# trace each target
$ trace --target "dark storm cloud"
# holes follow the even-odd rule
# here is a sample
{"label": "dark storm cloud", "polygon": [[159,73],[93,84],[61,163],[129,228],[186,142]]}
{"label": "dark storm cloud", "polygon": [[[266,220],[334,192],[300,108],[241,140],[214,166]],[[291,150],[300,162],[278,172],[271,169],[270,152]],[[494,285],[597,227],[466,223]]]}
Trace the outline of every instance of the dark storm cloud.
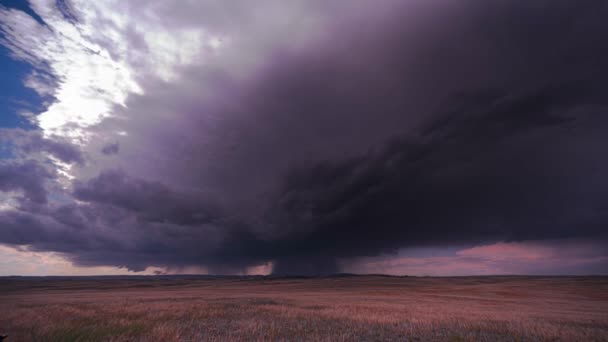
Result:
{"label": "dark storm cloud", "polygon": [[83,184],[76,183],[74,193],[75,197],[80,200],[111,205],[141,214],[145,220],[157,222],[172,222],[185,225],[199,224],[211,221],[218,216],[217,210],[199,194],[189,193],[182,193],[171,190],[161,183],[135,179],[119,171],[107,171]]}
{"label": "dark storm cloud", "polygon": [[[324,39],[303,49],[278,48],[268,53],[261,68],[243,77],[208,66],[185,68],[178,84],[149,79],[144,93],[130,97],[126,106],[97,126],[92,139],[106,132],[129,132],[92,145],[106,155],[121,152],[82,169],[72,191],[61,194],[78,202],[52,206],[35,213],[0,213],[11,234],[0,235],[3,243],[30,244],[36,249],[60,251],[80,265],[118,265],[140,270],[150,265],[173,267],[203,265],[214,271],[235,271],[272,260],[277,273],[331,273],[339,270],[338,260],[389,253],[403,247],[457,245],[505,240],[590,239],[606,242],[608,183],[603,176],[608,170],[603,153],[608,147],[607,89],[608,61],[608,6],[604,1],[464,2],[430,1],[386,15],[340,22],[339,6],[327,6],[337,17]],[[79,162],[69,154],[54,153],[60,160]]]}
{"label": "dark storm cloud", "polygon": [[[407,246],[464,244],[508,240],[560,238],[607,238],[603,227],[608,219],[604,202],[608,194],[608,185],[600,175],[608,166],[601,154],[608,143],[606,136],[608,88],[604,81],[608,71],[606,45],[598,43],[608,36],[608,28],[597,13],[608,13],[605,3],[593,1],[584,3],[556,2],[531,5],[508,2],[467,7],[467,17],[453,30],[449,23],[438,23],[443,34],[421,47],[423,60],[400,64],[410,53],[404,50],[399,55],[399,32],[390,32],[381,44],[396,43],[383,48],[373,43],[377,65],[366,65],[354,76],[340,64],[306,66],[293,75],[293,64],[278,79],[274,93],[284,95],[275,101],[275,112],[288,117],[281,122],[295,127],[279,127],[276,134],[292,134],[308,124],[316,128],[312,134],[317,137],[334,124],[345,134],[352,133],[348,126],[362,118],[369,123],[351,143],[358,144],[374,138],[377,120],[391,121],[407,133],[393,135],[393,141],[354,157],[344,158],[329,156],[324,161],[307,163],[305,154],[296,154],[306,166],[292,167],[270,216],[274,218],[273,242],[265,250],[276,248],[276,262],[290,264],[296,272],[306,271],[312,265],[333,265],[333,258],[346,258],[390,252]],[[406,129],[418,116],[407,104],[409,91],[418,95],[407,78],[413,78],[423,90],[431,84],[441,90],[442,83],[455,83],[455,90],[437,111],[421,118],[418,128]],[[370,84],[348,84],[365,74],[367,68],[383,71]],[[427,74],[419,80],[406,66],[420,66]],[[286,113],[299,112],[308,119],[301,122]],[[470,74],[460,75],[457,68],[464,68]],[[387,138],[391,129],[385,128],[381,131]],[[259,96],[267,103],[272,96]],[[330,150],[336,146],[328,143],[324,148]],[[288,145],[298,149],[298,141]]]}
{"label": "dark storm cloud", "polygon": [[117,143],[111,143],[113,144],[109,144],[103,147],[101,151],[104,155],[114,155],[119,153],[120,145]]}
{"label": "dark storm cloud", "polygon": [[[532,94],[524,98],[512,99],[496,98],[479,108],[458,107],[459,119],[432,125],[433,129],[420,137],[394,141],[383,148],[364,156],[340,161],[327,161],[294,170],[285,182],[283,196],[276,211],[285,217],[283,226],[306,233],[300,240],[302,256],[323,251],[339,256],[373,255],[406,246],[532,239],[586,237],[607,237],[603,227],[608,217],[608,213],[602,203],[608,198],[608,183],[598,177],[598,170],[605,170],[608,165],[603,159],[601,146],[608,144],[608,140],[603,133],[608,127],[608,121],[599,113],[586,117],[547,115],[548,110],[564,113],[574,109],[551,102],[521,116],[520,103],[537,103],[539,94]],[[567,103],[577,95],[563,95]],[[577,132],[581,127],[586,127],[584,132]]]}
{"label": "dark storm cloud", "polygon": [[47,200],[47,191],[44,184],[46,180],[53,178],[53,175],[46,169],[33,160],[29,160],[24,162],[10,162],[4,161],[0,162],[0,191],[6,192],[9,191],[22,191],[25,199],[37,204],[44,204]]}

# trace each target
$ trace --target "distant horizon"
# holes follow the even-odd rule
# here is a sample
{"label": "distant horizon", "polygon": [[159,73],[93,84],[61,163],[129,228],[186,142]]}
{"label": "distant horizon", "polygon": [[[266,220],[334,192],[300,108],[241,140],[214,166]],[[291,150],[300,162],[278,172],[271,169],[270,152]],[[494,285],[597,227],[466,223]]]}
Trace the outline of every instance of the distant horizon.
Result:
{"label": "distant horizon", "polygon": [[402,278],[406,277],[419,278],[451,278],[474,277],[608,277],[608,273],[600,274],[481,274],[459,275],[419,275],[371,273],[338,273],[313,275],[299,274],[252,274],[248,275],[240,274],[199,274],[176,273],[172,274],[107,274],[85,275],[0,275],[0,278],[97,278],[125,278],[174,277],[213,278],[304,278],[316,278],[365,277],[391,277]]}

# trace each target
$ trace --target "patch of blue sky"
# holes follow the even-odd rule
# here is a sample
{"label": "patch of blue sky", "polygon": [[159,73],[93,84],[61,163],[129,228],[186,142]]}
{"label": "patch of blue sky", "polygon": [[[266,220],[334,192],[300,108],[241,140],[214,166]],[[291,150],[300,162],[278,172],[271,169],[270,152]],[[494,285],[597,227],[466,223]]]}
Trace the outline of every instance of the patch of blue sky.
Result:
{"label": "patch of blue sky", "polygon": [[[32,67],[27,63],[16,60],[10,56],[10,51],[5,47],[0,44],[0,128],[15,128],[32,129],[36,127],[28,118],[22,115],[22,113],[40,113],[43,109],[43,99],[33,90],[25,87],[24,82],[26,78],[32,71]],[[32,11],[26,0],[0,0],[0,6],[24,11],[37,20],[42,23],[42,19]],[[0,157],[4,155],[0,152]]]}
{"label": "patch of blue sky", "polygon": [[18,128],[31,129],[35,127],[28,118],[22,115],[23,112],[35,113],[42,111],[43,103],[43,99],[33,90],[25,87],[24,81],[28,74],[32,71],[32,67],[26,63],[15,60],[10,57],[8,49],[0,45],[0,127],[9,128]]}
{"label": "patch of blue sky", "polygon": [[45,24],[41,17],[34,12],[31,8],[27,0],[0,0],[0,6],[3,6],[12,9],[14,9],[22,11],[26,13],[32,17],[41,24]]}

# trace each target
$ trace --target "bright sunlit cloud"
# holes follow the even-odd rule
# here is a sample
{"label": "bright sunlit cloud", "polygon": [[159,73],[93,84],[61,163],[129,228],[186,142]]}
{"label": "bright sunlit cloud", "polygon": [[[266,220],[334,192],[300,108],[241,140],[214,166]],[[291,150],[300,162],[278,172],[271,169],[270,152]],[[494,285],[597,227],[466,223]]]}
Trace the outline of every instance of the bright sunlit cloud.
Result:
{"label": "bright sunlit cloud", "polygon": [[[166,81],[173,80],[176,68],[193,63],[200,63],[204,45],[216,50],[222,46],[222,38],[208,34],[203,28],[168,28],[158,24],[159,17],[151,16],[142,16],[135,27],[128,14],[117,10],[121,5],[117,2],[104,2],[76,1],[72,7],[76,20],[65,20],[65,14],[46,0],[34,0],[32,6],[44,21],[44,25],[22,12],[14,10],[0,10],[0,26],[9,35],[3,40],[16,58],[29,62],[36,67],[26,79],[24,84],[41,95],[50,97],[48,107],[36,117],[37,123],[47,136],[53,135],[67,137],[80,144],[86,143],[88,137],[86,128],[97,124],[112,114],[114,106],[124,106],[126,98],[133,93],[141,94],[143,90],[137,80],[144,75],[152,74]],[[133,44],[139,44],[138,49],[133,49]]]}

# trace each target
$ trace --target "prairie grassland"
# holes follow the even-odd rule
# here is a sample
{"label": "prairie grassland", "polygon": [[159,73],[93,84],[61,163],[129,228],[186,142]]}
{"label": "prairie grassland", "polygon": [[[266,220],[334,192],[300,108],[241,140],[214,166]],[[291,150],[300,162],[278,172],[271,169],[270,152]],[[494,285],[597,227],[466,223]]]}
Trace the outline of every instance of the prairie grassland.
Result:
{"label": "prairie grassland", "polygon": [[405,278],[375,276],[301,279],[238,278],[230,279],[172,278],[126,279],[34,279],[0,278],[0,334],[9,334],[5,342],[18,341],[227,341],[250,340],[281,341],[608,341],[608,277],[519,277]]}

